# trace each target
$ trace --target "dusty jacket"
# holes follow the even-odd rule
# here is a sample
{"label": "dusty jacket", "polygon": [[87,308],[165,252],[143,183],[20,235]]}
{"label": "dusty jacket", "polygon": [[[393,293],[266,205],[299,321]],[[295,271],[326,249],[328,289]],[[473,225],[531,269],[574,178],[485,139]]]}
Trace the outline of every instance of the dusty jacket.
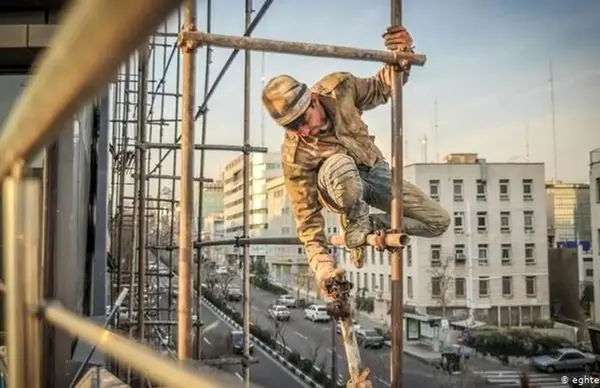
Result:
{"label": "dusty jacket", "polygon": [[317,188],[317,176],[319,167],[326,158],[340,152],[350,155],[358,165],[373,166],[376,161],[384,156],[374,143],[374,136],[369,136],[368,127],[361,119],[362,112],[374,108],[387,102],[391,93],[391,78],[394,70],[386,66],[371,78],[358,78],[349,73],[340,72],[327,75],[313,86],[312,91],[319,94],[319,98],[333,124],[333,133],[322,134],[317,138],[303,138],[291,131],[287,130],[282,147],[282,163],[286,186],[292,205],[292,209],[296,219],[298,237],[304,244],[311,268],[316,269],[314,259],[318,262],[319,256],[328,254],[327,241],[324,231],[324,219],[321,213],[322,208]]}

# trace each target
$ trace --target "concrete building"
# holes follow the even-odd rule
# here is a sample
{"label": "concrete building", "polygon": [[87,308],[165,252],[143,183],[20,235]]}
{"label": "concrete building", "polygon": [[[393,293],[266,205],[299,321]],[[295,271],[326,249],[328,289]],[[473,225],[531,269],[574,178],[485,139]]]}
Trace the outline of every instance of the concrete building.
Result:
{"label": "concrete building", "polygon": [[[203,241],[218,240],[224,238],[224,226],[223,213],[214,213],[206,215],[203,219],[202,238]],[[214,261],[220,265],[224,264],[226,247],[219,246],[203,247],[203,256]]]}
{"label": "concrete building", "polygon": [[592,252],[596,260],[593,260],[593,267],[594,303],[593,320],[596,322],[600,321],[600,238],[600,149],[596,149],[590,152],[590,184],[591,188],[590,203],[592,246]]}
{"label": "concrete building", "polygon": [[[265,260],[269,267],[271,277],[281,283],[293,286],[303,286],[307,278],[312,280],[305,251],[302,245],[268,245],[266,249]],[[296,237],[296,222],[290,206],[290,201],[285,186],[283,176],[268,181],[267,183],[268,228],[261,234],[266,237]],[[328,235],[338,233],[337,216],[323,209],[325,221],[325,230]],[[312,289],[313,285],[304,286]]]}
{"label": "concrete building", "polygon": [[[473,154],[454,154],[447,157],[445,163],[407,165],[404,178],[415,183],[443,205],[453,217],[453,227],[441,237],[430,239],[413,237],[404,254],[404,286],[405,304],[414,307],[417,312],[449,316],[467,314],[471,308],[476,319],[494,324],[526,324],[531,321],[548,318],[549,314],[546,219],[546,206],[544,165],[540,163],[489,163]],[[350,279],[359,288],[366,288],[370,294],[390,301],[390,264],[388,254],[371,249],[368,253],[366,264],[361,270],[355,270],[345,256],[340,261],[348,270]]]}
{"label": "concrete building", "polygon": [[[211,214],[223,212],[224,205],[223,188],[223,182],[220,180],[215,180],[214,182],[204,183],[203,186],[204,193],[203,194],[203,207],[202,205],[203,213],[203,218]],[[195,207],[194,214],[197,214],[197,208],[198,204],[195,200]],[[197,198],[197,193],[194,197]],[[197,192],[197,185],[196,187],[196,194]]]}
{"label": "concrete building", "polygon": [[[279,153],[268,153],[251,155],[250,190],[250,236],[259,236],[268,226],[267,201],[267,192],[266,185],[269,180],[282,175],[281,164],[281,157]],[[224,237],[231,238],[243,235],[243,156],[240,155],[228,163],[225,167],[222,174],[224,208],[223,206]],[[264,258],[266,251],[266,246],[250,246],[250,253],[253,259]],[[240,251],[228,246],[225,252],[229,255],[238,255]]]}

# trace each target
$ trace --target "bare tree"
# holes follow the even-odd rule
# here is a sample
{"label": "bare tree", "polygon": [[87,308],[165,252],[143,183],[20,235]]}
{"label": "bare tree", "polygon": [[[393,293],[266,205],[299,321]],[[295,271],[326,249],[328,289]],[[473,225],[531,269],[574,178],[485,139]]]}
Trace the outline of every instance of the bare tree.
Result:
{"label": "bare tree", "polygon": [[285,337],[286,327],[287,322],[283,321],[276,320],[272,320],[273,323],[272,330],[270,330],[271,337],[276,341],[277,350],[279,353],[286,354],[287,345]]}
{"label": "bare tree", "polygon": [[438,265],[432,267],[430,271],[431,275],[432,298],[438,302],[441,308],[443,317],[446,317],[446,310],[449,303],[452,298],[451,288],[453,284],[452,265],[453,256],[449,256],[440,261]]}
{"label": "bare tree", "polygon": [[227,299],[229,289],[232,283],[235,278],[235,273],[231,271],[227,271],[226,273],[215,274],[212,276],[216,282],[213,289],[218,292],[223,299]]}
{"label": "bare tree", "polygon": [[324,361],[322,355],[322,346],[323,344],[319,342],[310,345],[310,350],[309,359],[313,366],[317,366],[323,363]]}

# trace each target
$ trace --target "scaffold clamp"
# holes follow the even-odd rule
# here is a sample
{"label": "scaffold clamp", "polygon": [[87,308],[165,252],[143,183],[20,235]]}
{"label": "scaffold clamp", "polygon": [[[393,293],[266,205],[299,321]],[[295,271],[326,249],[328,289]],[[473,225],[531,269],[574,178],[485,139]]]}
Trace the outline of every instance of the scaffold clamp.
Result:
{"label": "scaffold clamp", "polygon": [[177,46],[181,49],[186,53],[190,53],[200,46],[199,42],[185,37],[185,32],[196,32],[197,30],[195,24],[184,24],[181,29],[177,41]]}

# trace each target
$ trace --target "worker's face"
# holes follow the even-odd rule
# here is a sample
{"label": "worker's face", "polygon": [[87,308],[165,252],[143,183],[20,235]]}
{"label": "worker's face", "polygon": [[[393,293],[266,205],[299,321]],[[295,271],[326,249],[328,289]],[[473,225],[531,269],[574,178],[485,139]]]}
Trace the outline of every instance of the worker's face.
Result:
{"label": "worker's face", "polygon": [[304,114],[294,121],[290,129],[298,132],[302,136],[315,136],[326,123],[326,116],[323,107],[316,96],[313,96],[311,103],[308,108],[304,113]]}

